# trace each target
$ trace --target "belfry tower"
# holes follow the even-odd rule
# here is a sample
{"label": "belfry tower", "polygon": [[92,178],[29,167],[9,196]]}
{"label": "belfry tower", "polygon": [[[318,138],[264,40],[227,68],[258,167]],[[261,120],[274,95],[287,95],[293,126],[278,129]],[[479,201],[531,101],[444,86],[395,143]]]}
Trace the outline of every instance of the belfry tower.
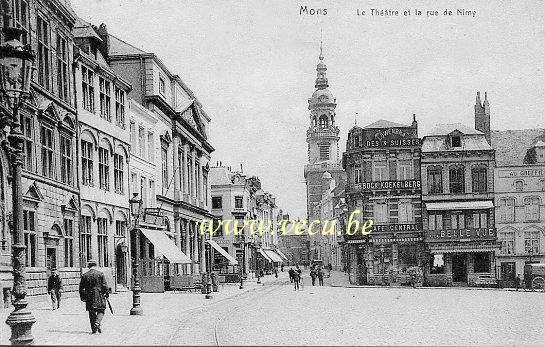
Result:
{"label": "belfry tower", "polygon": [[320,43],[320,49],[319,62],[316,67],[317,75],[314,94],[308,100],[308,108],[310,112],[310,125],[307,131],[308,155],[308,164],[305,166],[304,173],[307,189],[307,216],[309,220],[314,219],[314,206],[318,204],[322,197],[322,192],[328,187],[328,183],[323,181],[335,179],[338,184],[339,179],[343,172],[339,156],[339,130],[335,123],[335,116],[336,100],[333,95],[328,89],[329,85],[326,75],[327,68],[324,62],[323,49],[322,43]]}

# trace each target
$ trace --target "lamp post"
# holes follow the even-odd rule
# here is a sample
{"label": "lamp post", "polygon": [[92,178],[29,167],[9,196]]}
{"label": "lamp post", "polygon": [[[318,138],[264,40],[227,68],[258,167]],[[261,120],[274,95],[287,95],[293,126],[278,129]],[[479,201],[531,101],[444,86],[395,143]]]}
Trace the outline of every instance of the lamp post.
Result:
{"label": "lamp post", "polygon": [[139,222],[140,212],[141,214],[142,201],[141,197],[138,197],[138,193],[133,193],[133,197],[129,201],[131,213],[134,219],[134,224],[132,229],[130,232],[131,241],[135,242],[130,244],[134,244],[133,264],[133,285],[132,289],[133,295],[133,306],[130,311],[130,315],[143,315],[143,310],[140,304],[140,297],[141,289],[139,285],[138,263],[140,255],[139,256],[140,248],[140,232],[138,228]]}
{"label": "lamp post", "polygon": [[207,248],[210,255],[211,253],[211,248],[210,250],[211,245],[207,242],[206,241],[209,236],[209,234],[205,234],[205,238],[202,242],[206,242],[205,247],[205,253],[204,258],[205,256],[206,277],[206,283],[204,284],[206,287],[205,299],[212,299],[212,295],[211,270],[211,265],[210,261],[209,256],[206,256],[206,250]]}
{"label": "lamp post", "polygon": [[380,246],[381,258],[381,269],[382,267],[381,276],[381,285],[384,285],[384,252],[385,250],[384,245],[382,245]]}
{"label": "lamp post", "polygon": [[26,254],[26,247],[24,243],[22,204],[22,185],[21,178],[24,155],[23,150],[23,143],[24,139],[19,118],[19,111],[29,94],[32,75],[34,58],[34,54],[29,45],[23,45],[19,40],[23,30],[12,26],[12,14],[9,2],[5,1],[1,4],[8,4],[4,11],[4,23],[9,23],[2,30],[4,34],[4,41],[0,46],[0,132],[7,127],[11,128],[6,140],[2,140],[2,146],[10,159],[12,179],[12,229],[14,237],[12,246],[13,254],[13,294],[15,298],[13,303],[14,309],[7,318],[6,323],[11,327],[11,336],[10,340],[13,345],[32,344],[33,340],[31,329],[36,320],[32,314],[27,308],[28,303],[25,298],[27,293],[25,268]]}

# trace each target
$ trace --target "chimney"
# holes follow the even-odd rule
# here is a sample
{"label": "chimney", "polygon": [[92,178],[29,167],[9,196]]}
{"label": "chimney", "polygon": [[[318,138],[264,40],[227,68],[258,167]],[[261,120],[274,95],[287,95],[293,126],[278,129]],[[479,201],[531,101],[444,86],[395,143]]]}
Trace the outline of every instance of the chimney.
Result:
{"label": "chimney", "polygon": [[490,131],[490,112],[489,103],[487,98],[487,94],[485,91],[485,96],[484,103],[481,105],[480,92],[477,92],[475,108],[475,129],[484,133],[488,143],[491,144]]}
{"label": "chimney", "polygon": [[98,35],[102,41],[99,45],[98,48],[103,55],[107,58],[108,58],[110,46],[110,42],[106,24],[102,23],[96,30],[98,34]]}
{"label": "chimney", "polygon": [[243,172],[243,165],[241,162],[240,166],[240,170],[242,174]]}

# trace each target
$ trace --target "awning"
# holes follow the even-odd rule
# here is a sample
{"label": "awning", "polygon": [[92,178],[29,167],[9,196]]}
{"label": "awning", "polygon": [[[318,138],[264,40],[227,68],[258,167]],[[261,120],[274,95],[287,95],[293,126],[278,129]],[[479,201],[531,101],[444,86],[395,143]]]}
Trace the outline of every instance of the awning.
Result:
{"label": "awning", "polygon": [[276,254],[277,252],[284,260],[288,261],[288,259],[277,247],[275,250]]}
{"label": "awning", "polygon": [[277,253],[272,250],[268,249],[264,249],[264,252],[271,258],[273,262],[282,263],[283,261],[282,259]]}
{"label": "awning", "polygon": [[259,252],[267,261],[272,263],[274,261],[264,252],[265,251],[261,248],[258,249]]}
{"label": "awning", "polygon": [[489,209],[494,208],[493,202],[489,200],[482,201],[462,201],[454,202],[456,201],[442,202],[431,202],[425,203],[427,211],[448,210],[457,210],[480,209]]}
{"label": "awning", "polygon": [[217,251],[228,260],[230,265],[237,265],[238,263],[238,261],[226,251],[218,244],[213,240],[207,240],[208,243]]}
{"label": "awning", "polygon": [[429,244],[429,248],[430,252],[434,254],[453,253],[465,253],[486,252],[499,251],[500,246],[499,243],[492,242],[490,243],[466,243],[444,244]]}
{"label": "awning", "polygon": [[138,228],[154,246],[155,250],[156,256],[163,256],[167,259],[172,263],[188,264],[192,263],[191,259],[184,254],[164,232],[163,230],[157,230],[142,228]]}

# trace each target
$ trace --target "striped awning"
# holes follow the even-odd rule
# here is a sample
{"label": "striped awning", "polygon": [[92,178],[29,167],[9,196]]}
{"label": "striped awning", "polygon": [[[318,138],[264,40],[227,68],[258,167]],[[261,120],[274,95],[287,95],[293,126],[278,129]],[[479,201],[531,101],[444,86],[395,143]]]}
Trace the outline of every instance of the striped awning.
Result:
{"label": "striped awning", "polygon": [[430,252],[434,254],[453,253],[461,253],[482,252],[486,252],[499,251],[500,247],[499,243],[466,243],[444,244],[434,244],[432,243],[428,244]]}

